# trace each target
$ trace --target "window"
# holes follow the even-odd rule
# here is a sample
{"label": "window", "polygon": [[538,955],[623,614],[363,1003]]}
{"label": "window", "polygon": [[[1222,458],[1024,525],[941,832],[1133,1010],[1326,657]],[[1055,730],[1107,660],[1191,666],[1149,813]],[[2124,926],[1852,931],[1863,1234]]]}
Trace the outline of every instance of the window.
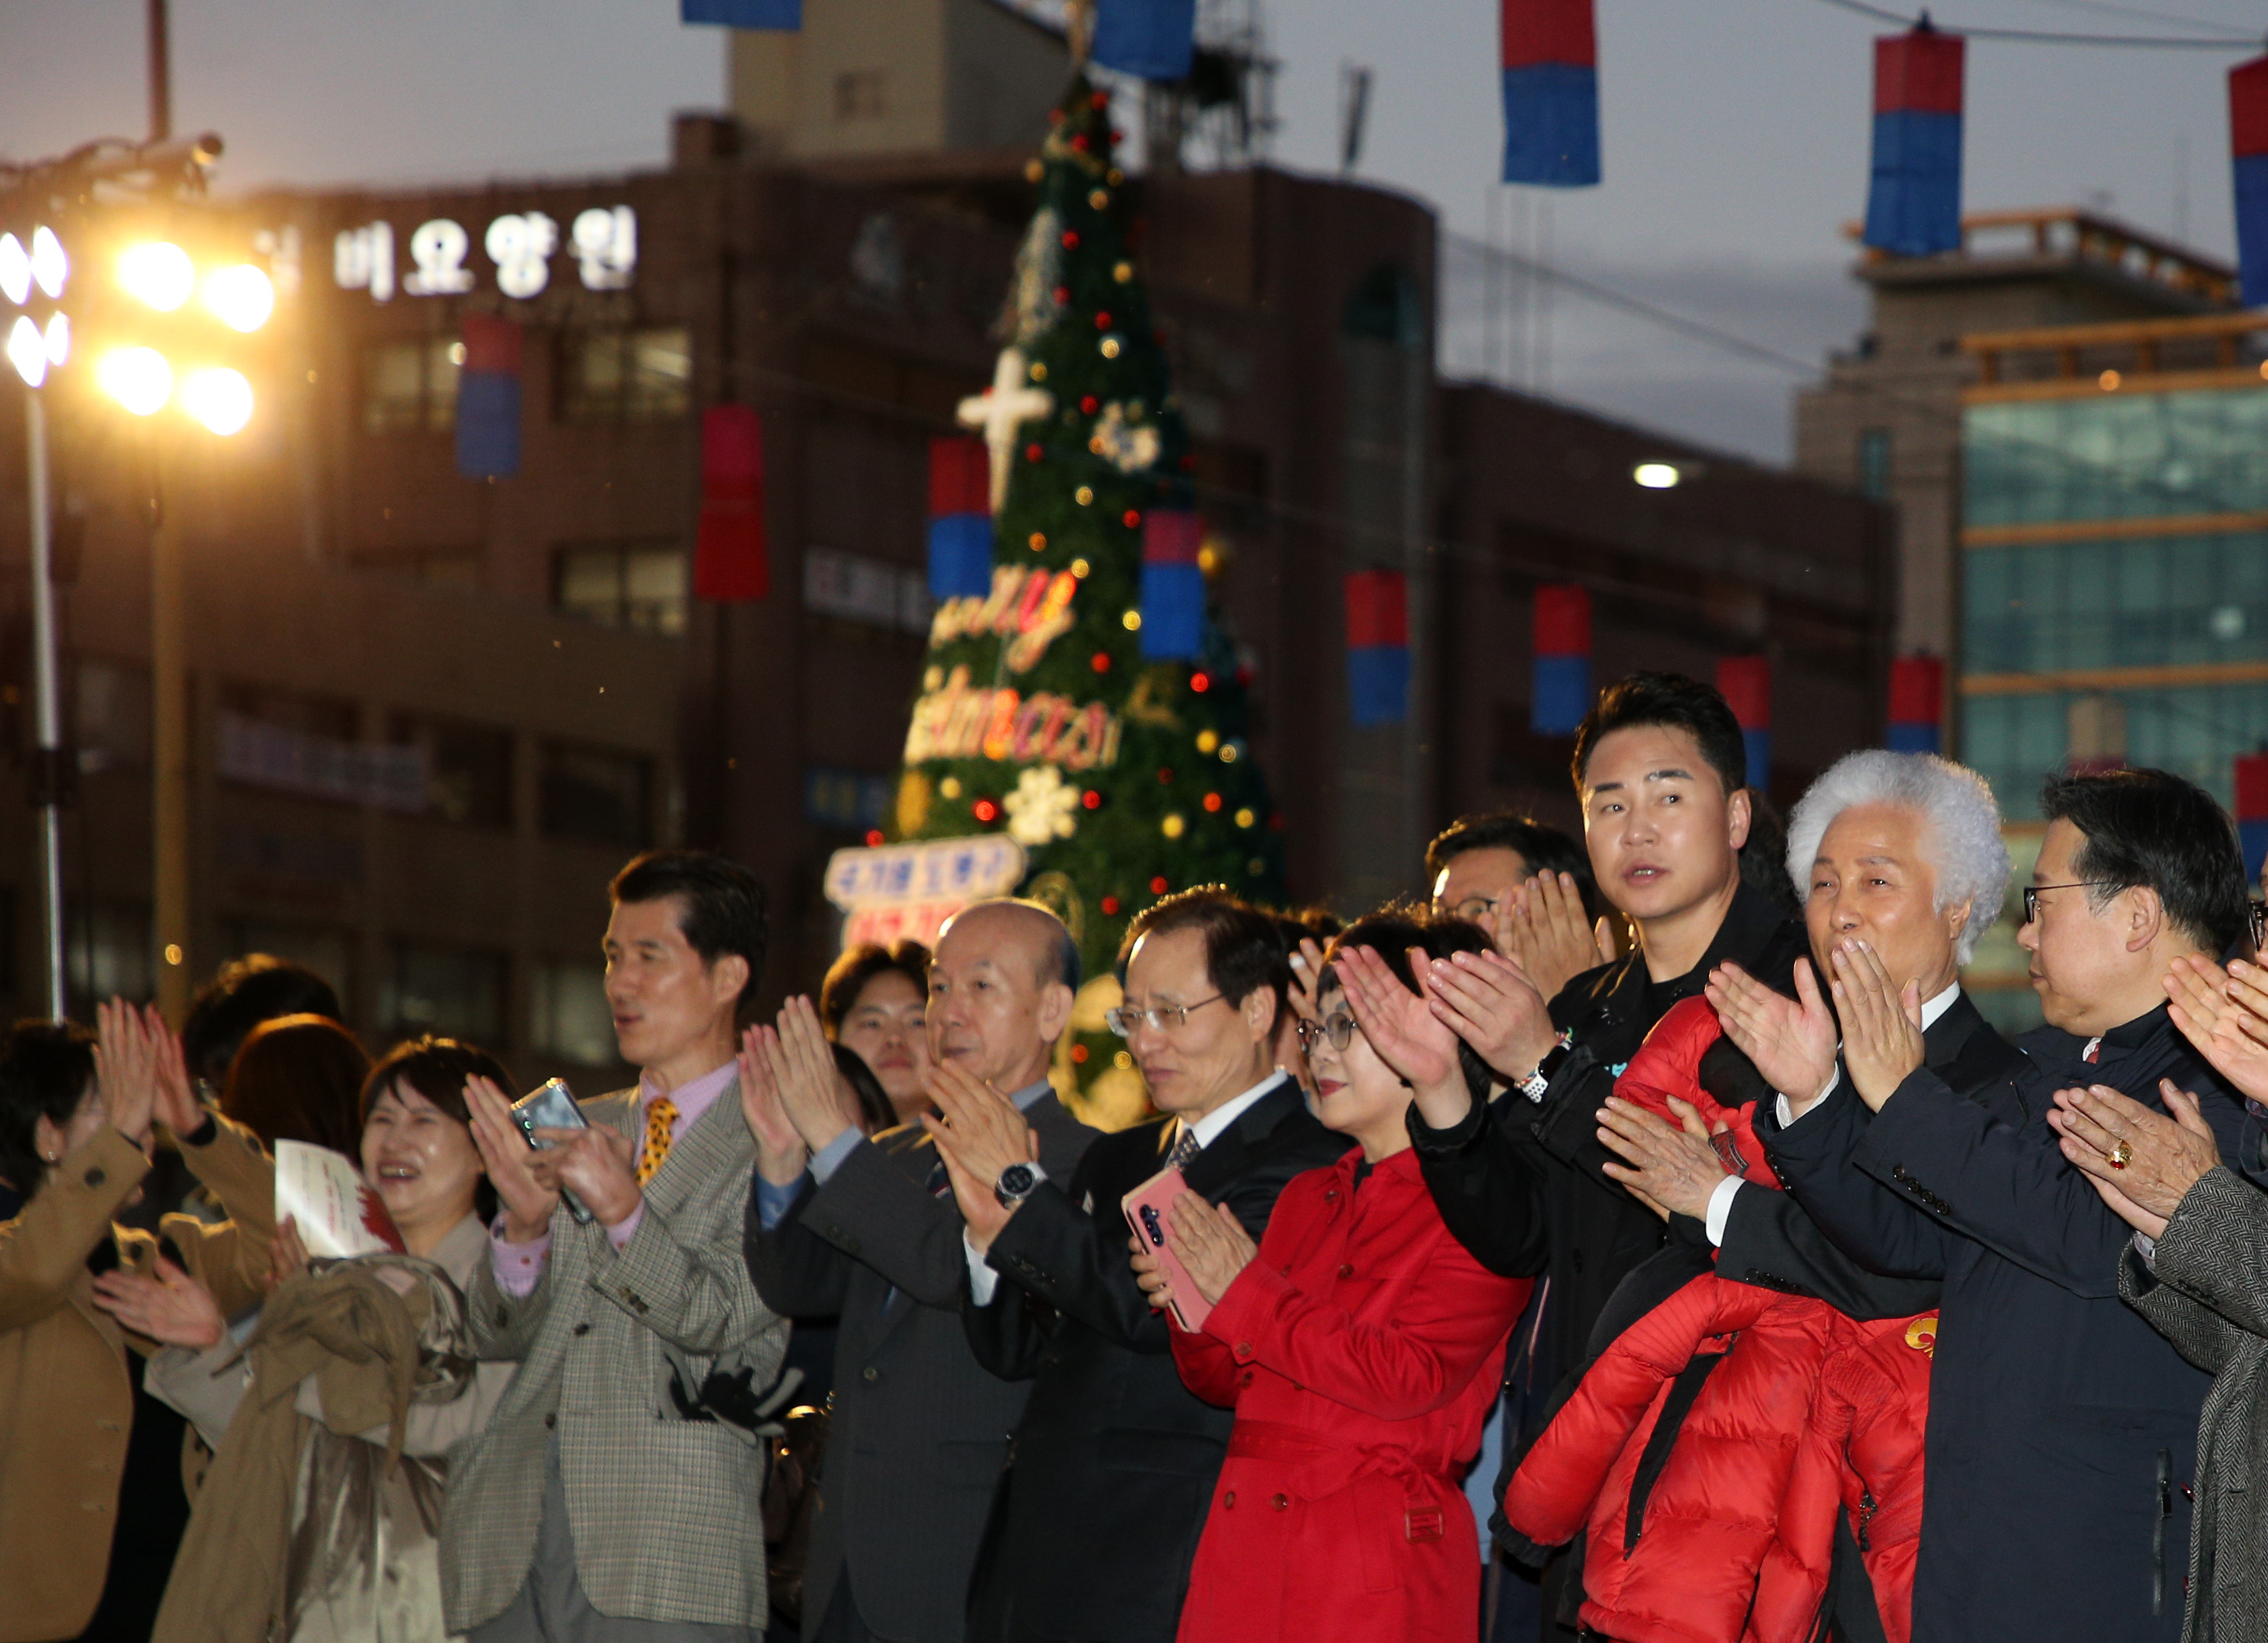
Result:
{"label": "window", "polygon": [[468,1040],[493,1051],[502,1043],[505,961],[500,954],[399,940],[394,946],[392,968],[382,992],[379,1015],[386,1030],[408,1035],[428,1034]]}
{"label": "window", "polygon": [[689,332],[682,327],[575,331],[561,334],[557,413],[563,422],[659,421],[686,416],[691,406],[691,365]]}
{"label": "window", "polygon": [[1889,497],[1891,479],[1891,430],[1878,427],[1861,430],[1859,436],[1857,456],[1858,488],[1864,496],[1874,500],[1885,500]]}
{"label": "window", "polygon": [[646,542],[573,545],[555,551],[552,602],[562,610],[608,626],[680,636],[685,631],[688,599],[688,567],[684,549],[671,542]]}
{"label": "window", "polygon": [[464,352],[461,342],[443,338],[378,344],[364,351],[363,381],[363,420],[365,432],[378,434],[409,431],[445,432],[453,428],[459,373]]}
{"label": "window", "polygon": [[356,569],[398,577],[423,586],[464,591],[478,591],[482,582],[482,554],[475,547],[438,547],[405,549],[364,549],[353,552],[350,562]]}
{"label": "window", "polygon": [[267,954],[305,967],[329,983],[350,1015],[353,1012],[352,976],[355,940],[352,932],[341,929],[257,919],[225,920],[220,929],[225,954],[232,958],[257,953]]}
{"label": "window", "polygon": [[153,939],[151,910],[147,905],[97,901],[69,912],[65,923],[66,972],[69,990],[80,1009],[114,997],[146,1001],[154,995]]}
{"label": "window", "polygon": [[81,659],[76,672],[73,719],[79,770],[85,773],[121,768],[146,768],[151,757],[152,730],[151,678],[146,668],[89,658]]}
{"label": "window", "polygon": [[885,114],[885,72],[879,68],[838,73],[835,79],[835,119],[839,122],[879,119]]}
{"label": "window", "polygon": [[530,998],[532,1025],[531,1043],[539,1051],[586,1065],[611,1066],[620,1060],[609,1005],[604,992],[605,967],[597,961],[559,961],[537,964],[531,977]]}
{"label": "window", "polygon": [[540,780],[541,826],[547,836],[609,845],[635,851],[648,844],[652,771],[650,760],[639,755],[574,745],[546,743],[542,750]]}
{"label": "window", "polygon": [[423,751],[427,782],[427,814],[460,825],[508,829],[512,822],[512,734],[508,731],[397,712],[391,724],[391,740],[398,747],[416,747]]}

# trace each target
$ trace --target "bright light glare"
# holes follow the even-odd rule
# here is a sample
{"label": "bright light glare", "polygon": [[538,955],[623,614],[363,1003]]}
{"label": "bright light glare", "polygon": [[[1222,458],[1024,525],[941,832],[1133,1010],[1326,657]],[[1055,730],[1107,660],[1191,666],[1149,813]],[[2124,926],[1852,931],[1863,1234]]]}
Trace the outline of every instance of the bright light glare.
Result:
{"label": "bright light glare", "polygon": [[261,328],[272,315],[275,305],[275,290],[268,274],[249,263],[217,269],[205,278],[203,296],[206,306],[222,321],[240,333],[251,333]]}
{"label": "bright light glare", "polygon": [[169,242],[147,242],[129,247],[119,260],[119,282],[128,292],[159,312],[172,312],[180,307],[192,294],[195,282],[195,268],[184,249]]}
{"label": "bright light glare", "polygon": [[1677,468],[1671,464],[1658,461],[1640,463],[1634,468],[1632,475],[1634,482],[1643,488],[1662,490],[1673,488],[1680,483],[1681,475]]}
{"label": "bright light glare", "polygon": [[97,380],[101,388],[132,414],[144,416],[153,415],[166,403],[173,391],[173,372],[164,356],[149,347],[127,347],[107,354],[97,366]]}
{"label": "bright light glare", "polygon": [[61,242],[51,228],[42,225],[35,230],[30,253],[30,269],[41,291],[52,299],[62,296],[69,275],[69,261]]}
{"label": "bright light glare", "polygon": [[32,285],[32,270],[30,259],[19,239],[12,233],[0,234],[0,294],[4,294],[11,303],[20,306],[27,301]]}
{"label": "bright light glare", "polygon": [[232,436],[243,429],[250,420],[254,408],[254,393],[249,382],[240,372],[223,366],[196,371],[185,379],[182,391],[183,405],[188,413],[217,436]]}
{"label": "bright light glare", "polygon": [[71,349],[71,332],[70,321],[65,314],[59,312],[50,316],[44,337],[46,357],[50,365],[59,368],[68,362]]}
{"label": "bright light glare", "polygon": [[5,350],[7,357],[19,376],[29,387],[38,388],[44,381],[48,366],[47,353],[44,340],[37,325],[28,315],[18,315],[10,331]]}

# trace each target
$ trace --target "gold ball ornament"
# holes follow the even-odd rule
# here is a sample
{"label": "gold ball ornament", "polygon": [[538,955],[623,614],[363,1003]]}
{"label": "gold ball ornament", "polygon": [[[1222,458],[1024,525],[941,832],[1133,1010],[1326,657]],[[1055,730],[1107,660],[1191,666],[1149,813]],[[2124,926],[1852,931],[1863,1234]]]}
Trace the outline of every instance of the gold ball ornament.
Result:
{"label": "gold ball ornament", "polygon": [[1179,839],[1185,833],[1187,825],[1183,817],[1177,812],[1166,815],[1161,823],[1161,831],[1167,839]]}
{"label": "gold ball ornament", "polygon": [[1090,486],[1081,485],[1074,491],[1074,500],[1080,506],[1091,505],[1094,500],[1094,491]]}
{"label": "gold ball ornament", "polygon": [[1029,379],[1035,382],[1044,381],[1047,378],[1047,368],[1044,362],[1034,361],[1029,365],[1027,372]]}
{"label": "gold ball ornament", "polygon": [[1074,558],[1069,568],[1076,579],[1085,579],[1091,573],[1091,565],[1085,557]]}
{"label": "gold ball ornament", "polygon": [[1196,740],[1197,749],[1202,754],[1209,755],[1213,753],[1219,745],[1220,738],[1216,731],[1206,729],[1199,733]]}
{"label": "gold ball ornament", "polygon": [[1138,631],[1142,624],[1142,617],[1138,609],[1127,609],[1122,618],[1122,623],[1125,630],[1131,631]]}
{"label": "gold ball ornament", "polygon": [[903,776],[896,795],[895,815],[898,829],[902,836],[909,836],[917,833],[926,822],[932,801],[932,788],[928,779],[917,772],[909,770]]}
{"label": "gold ball ornament", "polygon": [[1104,337],[1100,345],[1100,351],[1104,358],[1112,359],[1118,357],[1122,350],[1122,344],[1120,339],[1113,335]]}
{"label": "gold ball ornament", "polygon": [[1114,279],[1116,283],[1123,284],[1130,283],[1134,276],[1134,267],[1129,261],[1121,261],[1115,265],[1112,271]]}
{"label": "gold ball ornament", "polygon": [[957,777],[946,776],[939,784],[939,793],[946,799],[956,799],[961,796],[963,790],[962,785]]}
{"label": "gold ball ornament", "polygon": [[1091,209],[1100,211],[1107,208],[1109,203],[1109,195],[1106,189],[1098,188],[1092,190],[1087,197],[1087,202]]}
{"label": "gold ball ornament", "polygon": [[1249,829],[1254,825],[1256,820],[1256,813],[1249,807],[1238,809],[1233,817],[1236,825],[1241,829]]}
{"label": "gold ball ornament", "polygon": [[1042,181],[1044,174],[1044,166],[1039,159],[1034,158],[1027,162],[1024,169],[1024,174],[1027,181],[1035,184]]}
{"label": "gold ball ornament", "polygon": [[1234,763],[1238,756],[1238,750],[1234,742],[1226,742],[1221,745],[1219,755],[1221,761],[1226,763]]}
{"label": "gold ball ornament", "polygon": [[1044,534],[1037,531],[1031,533],[1027,544],[1033,552],[1043,551],[1047,545],[1047,539]]}

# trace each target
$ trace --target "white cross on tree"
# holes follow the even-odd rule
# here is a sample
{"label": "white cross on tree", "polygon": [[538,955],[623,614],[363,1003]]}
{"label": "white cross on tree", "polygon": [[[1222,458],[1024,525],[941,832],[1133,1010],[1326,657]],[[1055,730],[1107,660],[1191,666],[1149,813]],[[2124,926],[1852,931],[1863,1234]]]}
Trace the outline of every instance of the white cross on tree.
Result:
{"label": "white cross on tree", "polygon": [[965,425],[980,430],[990,453],[990,501],[991,512],[997,516],[1003,507],[1020,428],[1023,423],[1051,414],[1055,403],[1051,393],[1028,383],[1027,362],[1020,350],[1012,346],[1003,350],[998,360],[993,385],[984,394],[962,400],[957,409],[958,420]]}

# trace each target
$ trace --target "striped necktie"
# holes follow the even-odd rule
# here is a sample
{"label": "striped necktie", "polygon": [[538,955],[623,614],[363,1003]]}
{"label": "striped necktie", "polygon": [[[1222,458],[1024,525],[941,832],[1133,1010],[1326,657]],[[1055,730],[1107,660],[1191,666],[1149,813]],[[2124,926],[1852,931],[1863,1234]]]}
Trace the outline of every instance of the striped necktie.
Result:
{"label": "striped necktie", "polygon": [[637,1182],[642,1189],[663,1165],[670,1151],[678,1109],[671,1099],[665,1095],[657,1097],[648,1105],[642,1156],[637,1172]]}
{"label": "striped necktie", "polygon": [[1167,1159],[1167,1168],[1178,1170],[1184,1169],[1197,1155],[1202,1149],[1202,1145],[1197,1138],[1192,1127],[1184,1121],[1176,1120],[1180,1126],[1179,1135]]}

